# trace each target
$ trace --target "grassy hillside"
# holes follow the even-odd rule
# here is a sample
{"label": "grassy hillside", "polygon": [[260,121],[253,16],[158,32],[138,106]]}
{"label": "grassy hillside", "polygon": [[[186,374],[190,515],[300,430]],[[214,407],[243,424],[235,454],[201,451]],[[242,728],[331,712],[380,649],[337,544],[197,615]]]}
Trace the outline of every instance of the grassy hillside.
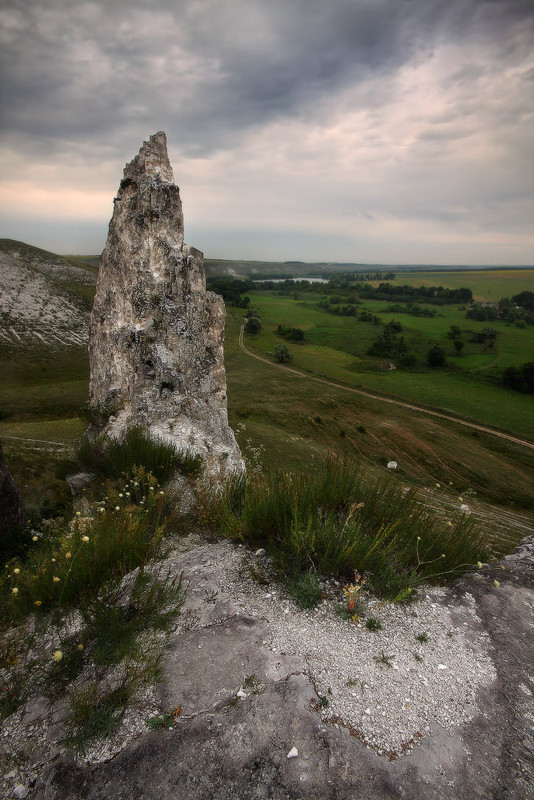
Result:
{"label": "grassy hillside", "polygon": [[[300,378],[251,358],[238,347],[243,310],[227,309],[226,358],[230,419],[243,450],[253,462],[309,473],[329,452],[363,460],[370,480],[384,476],[388,460],[398,461],[401,481],[425,488],[430,503],[457,504],[460,495],[506,509],[491,511],[491,525],[498,527],[501,542],[510,545],[526,533],[525,520],[513,514],[534,509],[534,483],[532,479],[532,450],[449,422],[346,392],[345,388],[320,385],[305,377]],[[317,297],[301,295],[300,299],[253,292],[252,303],[262,311],[263,330],[256,338],[248,337],[248,346],[267,356],[281,340],[273,334],[277,323],[305,329],[307,343],[289,346],[294,356],[293,365],[312,375],[327,375],[346,385],[361,386],[435,406],[534,438],[532,399],[473,379],[460,371],[456,374],[376,370],[364,353],[378,331],[375,325],[329,314],[317,308]],[[8,464],[31,510],[52,501],[65,487],[56,476],[56,466],[83,432],[85,426],[77,411],[87,401],[88,361],[85,345],[56,346],[39,340],[0,343],[0,435]],[[496,353],[484,353],[467,345],[460,359],[474,373],[520,359],[529,342],[527,331],[505,326]],[[366,301],[367,308],[385,320],[398,317],[420,349],[451,324],[463,324],[460,310],[447,307],[438,310],[443,316],[429,319],[387,314],[383,303]],[[76,273],[77,280],[56,275],[53,281],[88,301],[94,289]],[[41,273],[59,257],[29,248],[24,253],[37,259]],[[74,259],[62,260],[75,269],[86,270]],[[489,520],[487,504],[480,513]],[[90,264],[85,274],[95,277]],[[20,243],[9,244],[21,253]],[[481,324],[469,321],[470,328]]]}
{"label": "grassy hillside", "polygon": [[[465,309],[457,306],[435,306],[420,304],[422,308],[432,309],[437,315],[429,318],[411,316],[403,306],[400,311],[390,311],[391,303],[377,300],[363,301],[357,311],[366,311],[383,323],[378,325],[349,316],[337,316],[321,309],[318,305],[321,295],[304,293],[296,296],[281,296],[273,292],[247,292],[252,304],[260,313],[263,325],[259,334],[249,337],[249,345],[255,352],[272,358],[276,345],[283,341],[274,333],[278,325],[299,328],[305,331],[305,342],[289,344],[294,367],[317,374],[325,375],[348,385],[367,388],[380,393],[451,412],[534,440],[534,402],[532,397],[506,389],[497,383],[503,369],[532,359],[534,340],[534,327],[522,328],[497,320],[490,323],[467,319]],[[368,351],[374,340],[383,332],[384,326],[392,320],[400,322],[407,347],[417,358],[416,367],[409,369],[389,369],[395,357],[370,357]],[[445,349],[449,369],[432,369],[426,366],[426,356],[430,347],[437,343]],[[460,327],[465,345],[459,356],[447,334],[452,325]],[[493,345],[471,341],[489,325],[498,332]],[[524,281],[514,286],[514,291],[531,285]]]}

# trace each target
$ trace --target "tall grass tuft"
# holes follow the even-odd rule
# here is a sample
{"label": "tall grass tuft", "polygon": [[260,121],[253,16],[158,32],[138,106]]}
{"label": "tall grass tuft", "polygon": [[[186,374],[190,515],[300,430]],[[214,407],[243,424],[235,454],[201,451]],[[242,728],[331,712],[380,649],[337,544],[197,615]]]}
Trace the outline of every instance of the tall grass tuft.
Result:
{"label": "tall grass tuft", "polygon": [[277,472],[232,477],[223,486],[204,498],[202,506],[203,521],[225,536],[268,548],[281,574],[294,580],[304,573],[310,575],[316,572],[348,579],[356,572],[367,574],[369,584],[379,595],[392,600],[407,600],[422,582],[456,575],[486,557],[484,537],[465,516],[458,514],[454,520],[446,520],[422,505],[415,490],[405,490],[392,476],[373,484],[367,482],[359,465],[347,460],[329,459],[316,477]]}
{"label": "tall grass tuft", "polygon": [[151,472],[162,484],[168,481],[176,471],[189,476],[199,475],[203,467],[202,457],[185,450],[178,450],[173,444],[160,439],[151,437],[143,428],[137,426],[130,429],[122,440],[104,436],[93,439],[86,435],[81,440],[77,450],[75,464],[68,465],[71,469],[75,465],[95,474],[101,479],[116,479],[126,474],[130,474],[134,468],[143,466],[147,472]]}

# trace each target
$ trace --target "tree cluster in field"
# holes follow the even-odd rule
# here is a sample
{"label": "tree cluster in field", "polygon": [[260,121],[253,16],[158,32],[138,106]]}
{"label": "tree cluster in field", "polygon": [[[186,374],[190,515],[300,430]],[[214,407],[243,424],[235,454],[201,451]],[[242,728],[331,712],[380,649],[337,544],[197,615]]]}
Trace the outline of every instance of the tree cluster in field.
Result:
{"label": "tree cluster in field", "polygon": [[436,316],[436,311],[433,309],[429,309],[410,301],[404,306],[398,303],[390,305],[386,309],[387,312],[408,314],[417,317],[422,317],[431,318]]}
{"label": "tree cluster in field", "polygon": [[406,354],[408,350],[404,337],[398,335],[402,330],[402,324],[393,320],[386,325],[382,334],[374,340],[367,352],[368,355],[390,358],[399,358]]}
{"label": "tree cluster in field", "polygon": [[305,335],[302,329],[286,326],[279,324],[275,331],[276,335],[289,341],[296,342],[300,342],[304,341]]}
{"label": "tree cluster in field", "polygon": [[249,309],[246,314],[246,317],[244,327],[244,331],[249,334],[257,334],[261,329],[262,325],[260,316],[258,311],[254,309]]}
{"label": "tree cluster in field", "polygon": [[503,371],[502,378],[503,384],[508,388],[527,394],[534,394],[534,362],[527,362],[518,367],[512,366],[507,368]]}
{"label": "tree cluster in field", "polygon": [[255,287],[253,282],[248,279],[241,279],[228,276],[209,276],[207,279],[207,288],[223,297],[225,303],[240,308],[248,308],[250,304],[250,298],[243,293],[250,291]]}
{"label": "tree cluster in field", "polygon": [[501,320],[511,324],[515,324],[517,327],[524,328],[528,325],[534,325],[534,292],[524,291],[512,297],[504,297],[495,305],[474,304],[466,313],[466,318],[481,321],[490,321]]}
{"label": "tree cluster in field", "polygon": [[397,302],[408,302],[417,299],[423,302],[439,305],[462,303],[468,303],[472,301],[472,294],[471,290],[467,288],[451,289],[446,289],[442,287],[426,287],[399,286],[381,283],[376,289],[366,284],[358,289],[358,291],[361,297],[372,299],[391,299]]}

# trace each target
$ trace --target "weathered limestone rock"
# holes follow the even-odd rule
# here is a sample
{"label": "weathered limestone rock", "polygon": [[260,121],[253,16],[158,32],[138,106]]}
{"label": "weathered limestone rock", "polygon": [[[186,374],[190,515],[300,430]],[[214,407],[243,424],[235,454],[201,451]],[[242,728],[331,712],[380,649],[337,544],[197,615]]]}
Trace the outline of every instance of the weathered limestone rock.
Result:
{"label": "weathered limestone rock", "polygon": [[26,521],[26,514],[20,496],[3,457],[3,451],[0,443],[0,540],[2,540],[13,531],[23,526]]}
{"label": "weathered limestone rock", "polygon": [[[172,571],[189,586],[186,605],[198,623],[177,629],[162,661],[161,712],[182,706],[183,714],[171,729],[149,731],[135,738],[118,754],[95,765],[76,763],[68,753],[41,760],[31,800],[107,800],[111,797],[145,800],[208,800],[347,800],[531,800],[534,783],[534,716],[532,610],[534,599],[534,540],[531,536],[510,556],[463,578],[438,598],[426,619],[415,602],[405,617],[417,619],[421,632],[431,625],[422,663],[410,658],[399,662],[400,669],[382,670],[350,692],[355,705],[363,710],[369,702],[376,720],[381,716],[370,698],[379,699],[388,684],[420,687],[423,675],[431,675],[440,628],[441,610],[451,614],[450,653],[471,648],[480,660],[492,659],[496,677],[488,684],[481,684],[471,703],[474,712],[470,720],[445,727],[435,719],[412,740],[413,747],[396,754],[367,745],[357,727],[347,728],[341,719],[324,719],[310,660],[294,653],[292,647],[283,652],[271,647],[272,612],[252,615],[234,600],[235,590],[223,568],[233,547],[228,541],[195,546],[171,554]],[[439,679],[450,705],[466,678],[453,657]],[[391,725],[406,725],[412,700],[382,707]],[[320,625],[309,616],[301,621],[311,646],[328,621],[319,610]],[[415,704],[420,710],[433,699],[423,690]],[[363,629],[361,650],[376,648]],[[35,759],[36,737],[33,731],[26,747]],[[339,637],[339,653],[347,647],[347,639]]]}
{"label": "weathered limestone rock", "polygon": [[140,424],[152,435],[174,443],[179,448],[202,454],[209,472],[243,469],[243,464],[239,448],[227,419],[226,379],[223,358],[225,308],[221,297],[206,291],[202,253],[184,243],[182,205],[168,157],[165,133],[159,132],[144,143],[138,155],[127,165],[116,197],[106,245],[102,256],[90,327],[90,404],[102,414],[105,434],[120,438],[128,428]]}

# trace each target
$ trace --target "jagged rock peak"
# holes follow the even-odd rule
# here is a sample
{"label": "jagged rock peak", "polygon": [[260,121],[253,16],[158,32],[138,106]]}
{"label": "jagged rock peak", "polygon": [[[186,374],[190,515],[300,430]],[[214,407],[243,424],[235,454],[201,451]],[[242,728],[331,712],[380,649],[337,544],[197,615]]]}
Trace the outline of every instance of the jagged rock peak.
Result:
{"label": "jagged rock peak", "polygon": [[103,433],[119,438],[132,426],[141,425],[153,436],[173,442],[176,446],[203,455],[209,472],[244,468],[240,451],[227,419],[226,379],[223,356],[225,308],[221,297],[206,291],[202,252],[184,244],[182,206],[167,154],[165,134],[161,132],[150,137],[138,154],[126,167],[114,205],[106,246],[102,255],[90,328],[90,403],[101,416]]}
{"label": "jagged rock peak", "polygon": [[144,142],[138,154],[130,163],[125,166],[124,173],[124,179],[139,180],[145,177],[150,177],[159,178],[170,183],[174,183],[174,177],[167,151],[167,138],[165,132],[161,131],[150,136],[148,141]]}

